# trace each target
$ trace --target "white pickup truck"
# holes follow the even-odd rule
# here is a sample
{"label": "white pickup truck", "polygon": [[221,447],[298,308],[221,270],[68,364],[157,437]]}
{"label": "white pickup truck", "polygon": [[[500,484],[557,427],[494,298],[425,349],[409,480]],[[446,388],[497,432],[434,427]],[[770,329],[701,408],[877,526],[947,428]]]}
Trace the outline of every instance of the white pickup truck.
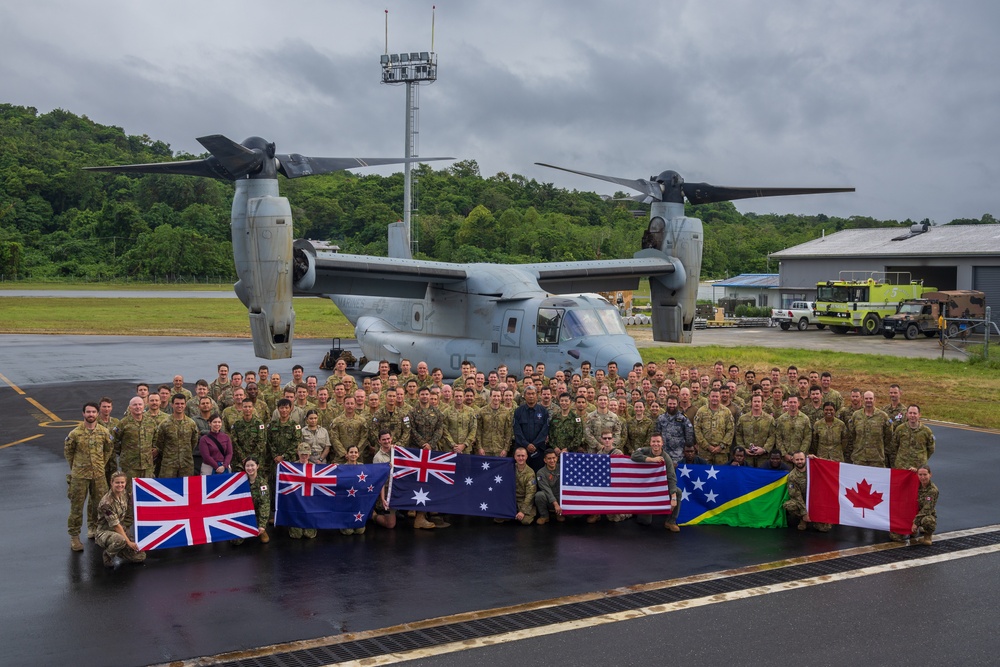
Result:
{"label": "white pickup truck", "polygon": [[780,308],[772,309],[771,317],[772,321],[778,324],[782,330],[789,330],[793,325],[800,331],[806,330],[809,325],[814,325],[821,330],[826,326],[818,322],[815,312],[815,304],[810,302],[802,301],[795,301],[787,308]]}

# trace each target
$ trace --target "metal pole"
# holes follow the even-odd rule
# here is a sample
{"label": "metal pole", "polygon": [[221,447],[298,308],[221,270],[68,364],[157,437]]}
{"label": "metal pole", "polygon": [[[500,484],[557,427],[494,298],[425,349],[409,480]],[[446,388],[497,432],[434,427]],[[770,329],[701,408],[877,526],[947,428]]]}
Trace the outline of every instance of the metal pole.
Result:
{"label": "metal pole", "polygon": [[[408,249],[411,245],[411,162],[406,162],[404,166],[404,208],[403,217],[405,232],[405,242]],[[406,108],[405,131],[405,158],[411,158],[413,145],[413,129],[412,125],[413,113],[412,107],[413,103],[413,90],[414,82],[406,81]]]}
{"label": "metal pole", "polygon": [[989,347],[992,324],[991,313],[991,307],[987,306],[985,310],[985,325],[984,344],[983,355],[985,360],[989,360]]}

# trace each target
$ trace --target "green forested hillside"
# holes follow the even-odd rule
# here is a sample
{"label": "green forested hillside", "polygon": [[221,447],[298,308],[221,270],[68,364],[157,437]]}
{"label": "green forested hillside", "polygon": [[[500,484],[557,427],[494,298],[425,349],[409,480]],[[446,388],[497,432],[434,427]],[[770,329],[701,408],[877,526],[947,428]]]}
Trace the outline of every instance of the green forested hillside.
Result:
{"label": "green forested hillside", "polygon": [[[83,166],[139,163],[200,156],[174,154],[166,143],[144,136],[127,136],[121,128],[104,126],[60,109],[41,115],[34,108],[0,104],[0,276],[9,277],[103,279],[117,277],[145,280],[187,276],[233,278],[234,271],[228,230],[232,189],[228,182],[181,176],[128,176],[80,171]],[[459,262],[480,261],[517,262],[628,257],[638,248],[647,220],[629,213],[641,205],[605,201],[593,193],[563,190],[513,173],[483,177],[473,159],[436,169],[424,164],[415,169],[419,250],[424,258]],[[282,191],[292,204],[296,236],[333,241],[346,252],[386,254],[386,225],[402,217],[403,174],[384,176],[340,173],[281,182]],[[704,276],[716,277],[767,270],[766,254],[843,228],[898,224],[874,219],[740,214],[731,203],[688,207],[688,214],[702,218],[706,224]]]}

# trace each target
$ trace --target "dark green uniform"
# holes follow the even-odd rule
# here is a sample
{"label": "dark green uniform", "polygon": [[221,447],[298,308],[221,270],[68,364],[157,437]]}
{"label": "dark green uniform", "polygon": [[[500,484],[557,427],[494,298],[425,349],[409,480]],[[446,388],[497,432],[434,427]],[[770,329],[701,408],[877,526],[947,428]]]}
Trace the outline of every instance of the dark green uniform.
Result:
{"label": "dark green uniform", "polygon": [[372,417],[369,439],[373,447],[378,448],[378,436],[381,431],[386,430],[392,434],[392,443],[400,443],[404,446],[408,446],[410,442],[410,422],[409,411],[396,405],[391,412],[385,407],[380,408]]}
{"label": "dark green uniform", "polygon": [[261,468],[265,479],[272,466],[271,458],[267,454],[267,430],[265,424],[255,416],[248,421],[242,417],[232,425],[230,432],[233,446],[233,453],[232,468],[234,472],[243,470],[243,461],[248,457],[253,457]]}
{"label": "dark green uniform", "polygon": [[548,437],[548,447],[574,452],[580,452],[585,445],[584,438],[584,422],[573,410],[564,418],[560,412],[553,413],[550,418]]}

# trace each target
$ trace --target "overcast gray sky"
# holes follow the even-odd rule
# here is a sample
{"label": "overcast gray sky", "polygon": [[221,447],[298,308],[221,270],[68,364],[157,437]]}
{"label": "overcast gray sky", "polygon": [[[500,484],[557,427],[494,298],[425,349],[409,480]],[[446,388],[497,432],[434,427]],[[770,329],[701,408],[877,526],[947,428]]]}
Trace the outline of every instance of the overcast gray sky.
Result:
{"label": "overcast gray sky", "polygon": [[[805,213],[937,221],[1000,213],[1000,4],[994,0],[910,0],[813,2],[713,0],[638,2],[583,0],[475,2],[438,2],[433,49],[439,56],[439,81],[420,88],[420,155],[449,155],[478,161],[482,174],[517,173],[562,187],[612,194],[615,185],[534,166],[537,161],[626,178],[646,178],[668,168],[677,170],[688,180],[738,186],[855,186],[858,193],[739,201],[740,211]],[[176,151],[203,152],[194,137],[220,133],[238,140],[257,134],[277,143],[279,151],[322,156],[401,157],[404,143],[404,88],[382,85],[378,59],[385,49],[385,9],[389,10],[389,52],[431,50],[431,2],[322,1],[296,2],[220,1],[0,0],[0,101],[50,110],[57,107],[166,142]]]}

